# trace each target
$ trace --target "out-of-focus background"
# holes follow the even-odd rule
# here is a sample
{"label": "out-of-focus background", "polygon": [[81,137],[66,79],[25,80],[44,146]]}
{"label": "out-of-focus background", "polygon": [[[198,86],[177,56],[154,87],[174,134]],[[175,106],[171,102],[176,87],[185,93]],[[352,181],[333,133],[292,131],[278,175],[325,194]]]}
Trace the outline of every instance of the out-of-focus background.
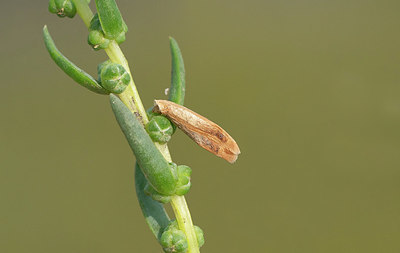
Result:
{"label": "out-of-focus background", "polygon": [[[132,68],[135,81],[146,107],[151,106],[153,99],[162,99],[170,81],[170,61],[168,36],[173,36],[181,47],[187,71],[187,88],[186,105],[220,124],[237,140],[242,152],[237,162],[231,165],[196,146],[182,133],[177,133],[169,145],[175,162],[192,166],[193,186],[187,198],[195,223],[205,230],[206,242],[201,252],[348,253],[400,253],[400,34],[400,2],[395,0],[281,1],[272,0],[222,1],[153,0],[147,1],[117,0],[129,30],[126,41],[121,45]],[[106,59],[105,52],[94,52],[86,43],[87,31],[79,17],[61,19],[47,12],[47,1],[4,1],[1,6],[0,45],[1,96],[0,153],[0,252],[14,253],[127,252],[162,252],[146,225],[137,202],[133,184],[134,158],[111,112],[107,96],[96,95],[77,85],[52,62],[43,45],[41,30],[46,23],[60,50],[75,63],[95,76],[97,63]]]}

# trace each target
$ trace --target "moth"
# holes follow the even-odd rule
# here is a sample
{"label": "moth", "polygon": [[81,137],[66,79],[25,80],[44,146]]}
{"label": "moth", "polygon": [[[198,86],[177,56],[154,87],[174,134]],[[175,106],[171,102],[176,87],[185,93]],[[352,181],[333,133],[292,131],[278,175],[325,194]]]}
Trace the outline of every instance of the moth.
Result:
{"label": "moth", "polygon": [[166,100],[155,100],[153,111],[161,114],[165,116],[169,119],[188,136],[200,146],[219,157],[220,157],[233,164],[237,160],[240,150],[236,142],[225,130],[215,123],[185,107]]}

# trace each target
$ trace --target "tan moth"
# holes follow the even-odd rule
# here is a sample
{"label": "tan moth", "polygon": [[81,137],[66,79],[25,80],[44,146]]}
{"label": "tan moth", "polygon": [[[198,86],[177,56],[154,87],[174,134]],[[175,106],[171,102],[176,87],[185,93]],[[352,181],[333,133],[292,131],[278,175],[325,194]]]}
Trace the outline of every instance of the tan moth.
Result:
{"label": "tan moth", "polygon": [[185,107],[166,100],[155,100],[155,105],[153,109],[154,112],[160,113],[168,118],[187,135],[199,145],[205,149],[219,157],[220,157],[231,163],[234,163],[240,153],[240,149],[234,139],[223,129],[215,123]]}

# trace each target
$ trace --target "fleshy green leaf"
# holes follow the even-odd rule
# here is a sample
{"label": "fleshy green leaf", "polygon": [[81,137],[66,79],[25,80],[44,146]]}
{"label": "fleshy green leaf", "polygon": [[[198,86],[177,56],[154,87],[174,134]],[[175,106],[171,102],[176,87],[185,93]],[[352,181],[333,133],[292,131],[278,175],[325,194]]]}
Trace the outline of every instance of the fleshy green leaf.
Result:
{"label": "fleshy green leaf", "polygon": [[127,27],[124,22],[115,0],[96,0],[96,6],[103,31],[107,38],[115,40],[127,31]]}
{"label": "fleshy green leaf", "polygon": [[171,37],[170,38],[171,59],[172,64],[171,77],[171,85],[169,93],[169,100],[175,103],[182,105],[184,104],[185,90],[185,72],[184,63],[180,49],[175,39]]}
{"label": "fleshy green leaf", "polygon": [[164,195],[173,195],[175,192],[178,180],[177,176],[177,172],[172,165],[168,163],[160,152],[156,147],[149,136],[141,123],[116,95],[110,94],[110,98],[112,109],[119,124],[130,146],[143,173],[153,188],[158,192]]}
{"label": "fleshy green leaf", "polygon": [[109,92],[107,91],[98,84],[95,79],[66,58],[57,48],[55,44],[48,31],[47,26],[44,26],[43,30],[43,34],[44,40],[47,50],[54,61],[63,71],[75,81],[79,84],[92,91],[101,94],[109,94]]}
{"label": "fleshy green leaf", "polygon": [[154,200],[149,196],[145,195],[144,189],[147,183],[147,180],[143,174],[137,163],[136,162],[135,169],[135,182],[136,192],[139,202],[141,208],[146,221],[150,229],[157,239],[159,241],[160,241],[162,233],[169,224],[170,223],[170,219],[164,208],[162,204]]}

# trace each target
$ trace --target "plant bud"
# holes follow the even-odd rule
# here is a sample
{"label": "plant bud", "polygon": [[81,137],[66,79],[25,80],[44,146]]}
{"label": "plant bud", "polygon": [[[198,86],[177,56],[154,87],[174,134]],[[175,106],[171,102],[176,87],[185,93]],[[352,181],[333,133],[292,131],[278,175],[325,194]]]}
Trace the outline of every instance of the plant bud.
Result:
{"label": "plant bud", "polygon": [[50,13],[52,13],[56,14],[58,11],[57,6],[56,8],[55,0],[50,0],[48,5],[48,9]]}
{"label": "plant bud", "polygon": [[175,193],[177,195],[183,195],[187,193],[190,189],[191,185],[190,177],[192,172],[191,168],[185,165],[179,165],[177,168],[178,178],[177,187]]}
{"label": "plant bud", "polygon": [[75,16],[76,12],[76,8],[74,4],[73,4],[71,0],[50,0],[49,3],[48,10],[52,13],[58,14],[56,15],[60,17],[64,17],[66,16],[70,18],[72,18]]}
{"label": "plant bud", "polygon": [[98,63],[97,70],[98,82],[101,83],[101,72],[106,65],[107,67],[107,65],[112,63],[111,60],[107,60],[103,62],[99,64]]}
{"label": "plant bud", "polygon": [[171,200],[171,196],[164,195],[159,193],[148,183],[147,183],[144,189],[145,194],[149,196],[154,200],[159,202],[165,204],[169,203]]}
{"label": "plant bud", "polygon": [[149,121],[155,116],[161,115],[158,113],[156,113],[152,111],[154,107],[150,107],[152,108],[147,109],[146,113],[149,120]]}
{"label": "plant bud", "polygon": [[[149,122],[152,118],[156,116],[158,116],[162,115],[153,111],[154,107],[150,107],[152,108],[147,109],[146,113],[149,120]],[[173,124],[170,120],[171,126],[172,124],[173,133],[175,133],[177,128],[175,124]]]}
{"label": "plant bud", "polygon": [[198,226],[194,226],[194,228],[196,235],[198,243],[199,248],[203,246],[205,242],[204,237],[204,233],[202,229]]}
{"label": "plant bud", "polygon": [[129,74],[122,65],[115,63],[109,63],[102,68],[100,76],[101,82],[101,86],[107,90],[113,93],[119,94],[123,92],[126,88],[128,85],[130,81],[130,76]]}
{"label": "plant bud", "polygon": [[[177,181],[175,191],[172,195],[177,195],[181,196],[186,194],[190,189],[191,188],[191,184],[190,177],[192,172],[191,168],[185,165],[180,165],[178,166],[174,163],[169,163],[170,169],[171,170],[173,174],[177,174]],[[150,184],[146,184],[144,192],[155,200],[162,203],[169,203],[171,199],[171,195],[167,195],[157,192]]]}
{"label": "plant bud", "polygon": [[179,230],[176,221],[173,221],[165,230],[162,235],[160,240],[160,244],[162,245],[164,252],[171,253],[183,253],[187,252],[188,248],[188,245],[186,237],[183,231]]}
{"label": "plant bud", "polygon": [[161,144],[168,142],[171,138],[172,133],[173,135],[173,128],[171,123],[166,117],[162,116],[153,116],[149,122],[147,124],[145,128],[152,140],[156,142],[163,143]]}
{"label": "plant bud", "polygon": [[106,38],[101,26],[98,14],[95,14],[92,19],[90,23],[88,39],[88,42],[93,48],[95,50],[105,49],[108,48],[110,41],[108,38]]}
{"label": "plant bud", "polygon": [[101,31],[95,30],[91,30],[90,32],[89,30],[88,40],[88,44],[92,46],[93,49],[97,51],[97,50],[104,49],[108,48],[110,41],[104,37],[104,35]]}

